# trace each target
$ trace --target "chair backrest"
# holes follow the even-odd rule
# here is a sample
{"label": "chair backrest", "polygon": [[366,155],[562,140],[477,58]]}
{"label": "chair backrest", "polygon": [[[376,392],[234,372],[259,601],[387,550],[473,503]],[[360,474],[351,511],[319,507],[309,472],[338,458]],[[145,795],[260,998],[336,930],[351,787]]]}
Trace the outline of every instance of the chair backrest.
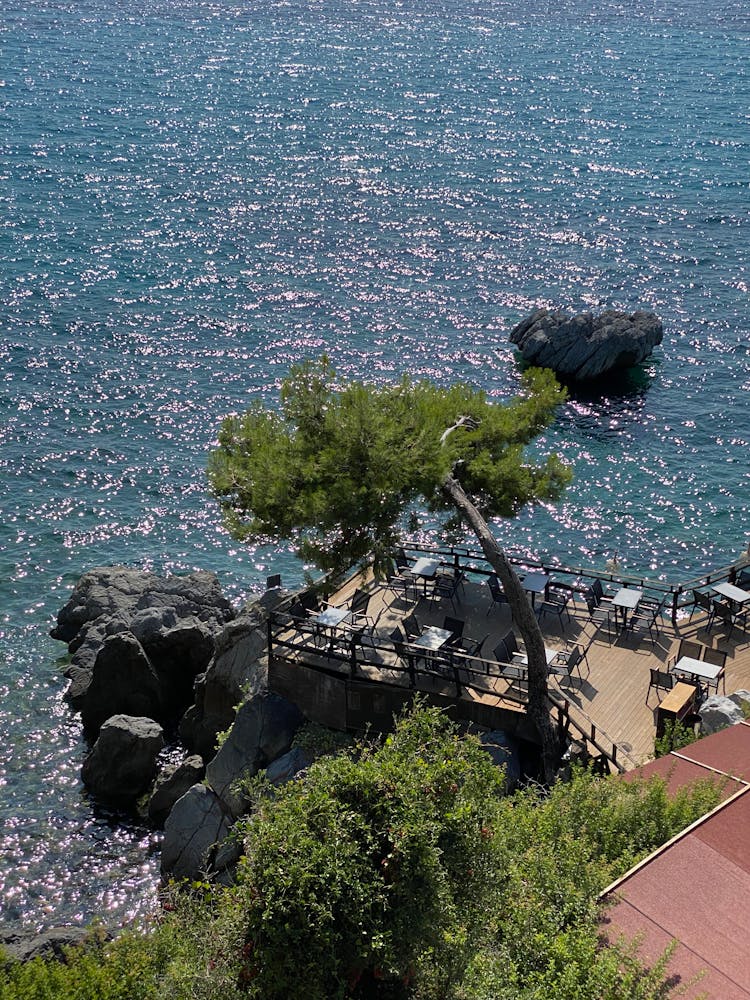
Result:
{"label": "chair backrest", "polygon": [[507,650],[503,641],[499,641],[493,649],[493,657],[496,662],[501,663],[507,662],[508,658]]}
{"label": "chair backrest", "polygon": [[727,653],[710,647],[704,647],[703,660],[708,663],[724,667],[726,663]]}
{"label": "chair backrest", "polygon": [[487,579],[487,583],[494,601],[502,603],[507,603],[507,598],[500,584],[499,580],[495,574],[491,574]]}
{"label": "chair backrest", "polygon": [[590,616],[596,610],[598,603],[594,594],[593,590],[590,589],[585,592],[584,597],[587,607]]}
{"label": "chair backrest", "polygon": [[599,603],[604,595],[603,585],[599,579],[595,579],[591,585],[591,589],[597,601],[597,605]]}
{"label": "chair backrest", "polygon": [[416,617],[413,613],[411,613],[405,617],[403,621],[403,625],[407,636],[411,637],[420,636],[422,629]]}
{"label": "chair backrest", "polygon": [[367,592],[358,588],[353,595],[350,602],[349,609],[352,612],[360,612],[364,613],[366,611],[371,595]]}
{"label": "chair backrest", "polygon": [[503,645],[505,652],[504,661],[510,661],[514,652],[518,652],[519,650],[514,632],[511,629],[502,639],[499,645]]}
{"label": "chair backrest", "polygon": [[701,644],[692,640],[682,638],[680,641],[678,652],[678,659],[684,656],[690,657],[694,659],[701,659],[705,647]]}
{"label": "chair backrest", "polygon": [[674,686],[675,678],[671,673],[651,667],[650,670],[651,677],[649,686],[670,690]]}
{"label": "chair backrest", "polygon": [[299,602],[306,610],[313,611],[317,611],[320,609],[320,605],[318,596],[313,590],[308,590],[299,595]]}
{"label": "chair backrest", "polygon": [[442,627],[446,630],[451,632],[454,638],[459,638],[462,636],[465,622],[448,616],[446,616]]}
{"label": "chair backrest", "polygon": [[733,623],[734,613],[730,607],[719,600],[713,600],[713,612],[715,616],[728,623]]}
{"label": "chair backrest", "polygon": [[280,574],[274,574],[267,577],[266,584],[266,589],[269,590],[281,588],[282,584],[282,578]]}
{"label": "chair backrest", "polygon": [[693,598],[693,603],[698,606],[709,612],[712,610],[711,599],[710,594],[702,592],[698,590],[692,590]]}
{"label": "chair backrest", "polygon": [[394,555],[396,565],[400,570],[403,569],[408,568],[409,564],[406,554],[403,548],[399,547],[396,551],[395,556]]}

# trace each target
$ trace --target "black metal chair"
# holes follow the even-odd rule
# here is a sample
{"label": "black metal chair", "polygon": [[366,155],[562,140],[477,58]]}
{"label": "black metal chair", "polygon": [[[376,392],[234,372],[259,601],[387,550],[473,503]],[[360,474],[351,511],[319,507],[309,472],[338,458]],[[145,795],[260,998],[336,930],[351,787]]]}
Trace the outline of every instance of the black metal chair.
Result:
{"label": "black metal chair", "polygon": [[713,621],[714,613],[711,596],[707,593],[695,589],[692,591],[693,599],[693,605],[690,616],[688,621],[691,621],[693,616],[698,609],[706,612],[708,616],[708,621],[705,630],[709,630]]}
{"label": "black metal chair", "polygon": [[570,623],[571,617],[568,606],[571,600],[570,594],[556,589],[552,584],[547,590],[547,594],[536,610],[537,617],[540,619],[544,614],[557,614],[561,628],[564,628],[563,623],[563,615],[565,615]]}
{"label": "black metal chair", "polygon": [[282,578],[280,574],[274,574],[267,577],[266,582],[266,590],[268,591],[276,589],[281,589],[282,585]]}
{"label": "black metal chair", "polygon": [[700,643],[693,640],[682,638],[680,641],[677,652],[668,661],[668,668],[673,667],[678,660],[685,656],[698,660],[702,659],[706,647]]}
{"label": "black metal chair", "polygon": [[491,596],[491,601],[487,611],[487,617],[491,611],[497,605],[508,605],[509,603],[507,596],[503,590],[498,578],[495,574],[491,574],[487,579],[487,584],[489,588]]}
{"label": "black metal chair", "polygon": [[441,601],[444,599],[449,599],[455,612],[456,606],[457,593],[460,583],[460,575],[452,574],[438,574],[434,580],[432,589],[430,595],[431,599]]}
{"label": "black metal chair", "polygon": [[719,673],[715,679],[707,679],[706,686],[709,690],[713,689],[717,694],[719,682],[721,682],[724,693],[726,693],[725,664],[726,666],[727,653],[711,647],[705,647],[703,658],[704,662],[719,666],[721,668]]}
{"label": "black metal chair", "polygon": [[561,679],[566,678],[570,681],[573,671],[576,670],[581,681],[582,679],[580,664],[584,658],[583,647],[576,645],[569,650],[558,652],[553,660],[549,663],[549,672],[554,675],[560,676]]}
{"label": "black metal chair", "polygon": [[465,623],[464,621],[449,616],[445,616],[442,628],[452,633],[452,636],[445,645],[454,646],[460,645]]}
{"label": "black metal chair", "polygon": [[651,689],[654,688],[658,691],[660,689],[668,691],[671,690],[676,682],[675,676],[668,671],[661,670],[653,667],[650,670],[650,677],[649,686],[647,691],[646,702],[648,704]]}
{"label": "black metal chair", "polygon": [[403,627],[406,633],[407,639],[416,638],[422,634],[423,629],[416,617],[412,612],[403,619]]}
{"label": "black metal chair", "polygon": [[462,635],[458,643],[454,643],[456,647],[468,655],[479,658],[485,643],[489,637],[489,633],[482,638],[478,640],[471,637]]}
{"label": "black metal chair", "polygon": [[606,624],[608,640],[611,640],[612,615],[614,611],[614,607],[600,606],[597,601],[595,595],[590,588],[584,596],[589,614],[590,620],[597,630],[601,628]]}

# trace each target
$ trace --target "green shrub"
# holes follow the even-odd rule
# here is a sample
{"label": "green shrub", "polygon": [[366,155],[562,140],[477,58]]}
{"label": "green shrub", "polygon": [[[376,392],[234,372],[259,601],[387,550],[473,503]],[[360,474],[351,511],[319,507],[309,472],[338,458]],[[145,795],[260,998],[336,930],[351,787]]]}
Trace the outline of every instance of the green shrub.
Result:
{"label": "green shrub", "polygon": [[667,755],[671,752],[691,744],[699,739],[694,726],[689,726],[676,719],[674,720],[665,720],[663,735],[655,739],[654,750],[656,758]]}
{"label": "green shrub", "polygon": [[93,936],[90,944],[67,949],[65,963],[52,958],[38,958],[25,963],[14,962],[0,968],[0,1000],[161,1000],[162,995],[158,984],[166,960],[157,935],[126,932],[111,943],[105,944]]}

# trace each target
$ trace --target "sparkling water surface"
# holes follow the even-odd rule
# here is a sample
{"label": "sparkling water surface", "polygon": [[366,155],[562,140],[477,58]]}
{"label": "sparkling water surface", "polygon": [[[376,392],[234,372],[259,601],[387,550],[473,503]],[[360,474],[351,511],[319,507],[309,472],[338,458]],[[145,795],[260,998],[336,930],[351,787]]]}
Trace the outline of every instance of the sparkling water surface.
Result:
{"label": "sparkling water surface", "polygon": [[518,388],[518,372],[506,333],[532,307],[653,309],[665,320],[665,341],[642,370],[600,394],[575,392],[539,445],[572,462],[576,480],[563,500],[495,526],[503,543],[527,552],[602,565],[616,549],[624,567],[672,579],[736,557],[750,534],[747,454],[750,441],[749,267],[750,15],[746,3],[464,2],[162,3],[10,2],[0,15],[0,505],[0,849],[0,914],[5,927],[121,919],[149,907],[158,871],[158,838],[149,829],[101,813],[83,793],[78,775],[85,748],[78,720],[63,702],[62,647],[46,634],[79,573],[95,565],[121,562],[162,571],[214,568],[233,600],[257,590],[271,566],[296,583],[302,570],[287,549],[242,549],[226,536],[205,484],[205,463],[221,417],[259,397],[271,401],[290,363],[326,351],[342,374],[384,382],[405,371],[443,383],[464,378],[502,400]]}

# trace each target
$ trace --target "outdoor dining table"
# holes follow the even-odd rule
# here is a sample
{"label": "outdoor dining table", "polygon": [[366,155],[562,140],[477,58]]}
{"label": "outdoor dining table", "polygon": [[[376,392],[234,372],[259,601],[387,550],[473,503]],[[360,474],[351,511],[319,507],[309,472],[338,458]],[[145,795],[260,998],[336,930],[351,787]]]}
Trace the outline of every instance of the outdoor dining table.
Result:
{"label": "outdoor dining table", "polygon": [[423,580],[425,595],[427,592],[427,581],[435,578],[437,571],[441,564],[440,560],[427,557],[420,557],[414,563],[409,572],[413,575],[419,577]]}
{"label": "outdoor dining table", "polygon": [[706,680],[715,680],[720,674],[724,667],[718,664],[711,663],[686,656],[679,658],[669,669],[669,673],[688,675]]}
{"label": "outdoor dining table", "polygon": [[434,626],[430,626],[425,628],[421,635],[409,644],[413,646],[430,651],[437,651],[449,641],[453,635],[452,631]]}
{"label": "outdoor dining table", "polygon": [[535,604],[535,599],[537,594],[543,594],[546,590],[549,580],[549,576],[544,573],[529,573],[524,575],[521,581],[523,589],[531,595],[532,608]]}
{"label": "outdoor dining table", "polygon": [[[545,657],[547,665],[549,666],[558,654],[561,651],[545,646]],[[528,661],[527,654],[519,651],[512,654],[513,661],[524,665],[528,665]]]}
{"label": "outdoor dining table", "polygon": [[727,598],[736,605],[742,605],[750,601],[750,591],[746,591],[739,588],[732,584],[726,582],[713,585],[712,588],[715,592]]}
{"label": "outdoor dining table", "polygon": [[612,605],[622,613],[622,619],[623,629],[627,627],[628,613],[636,609],[643,595],[643,590],[622,587],[612,598]]}

